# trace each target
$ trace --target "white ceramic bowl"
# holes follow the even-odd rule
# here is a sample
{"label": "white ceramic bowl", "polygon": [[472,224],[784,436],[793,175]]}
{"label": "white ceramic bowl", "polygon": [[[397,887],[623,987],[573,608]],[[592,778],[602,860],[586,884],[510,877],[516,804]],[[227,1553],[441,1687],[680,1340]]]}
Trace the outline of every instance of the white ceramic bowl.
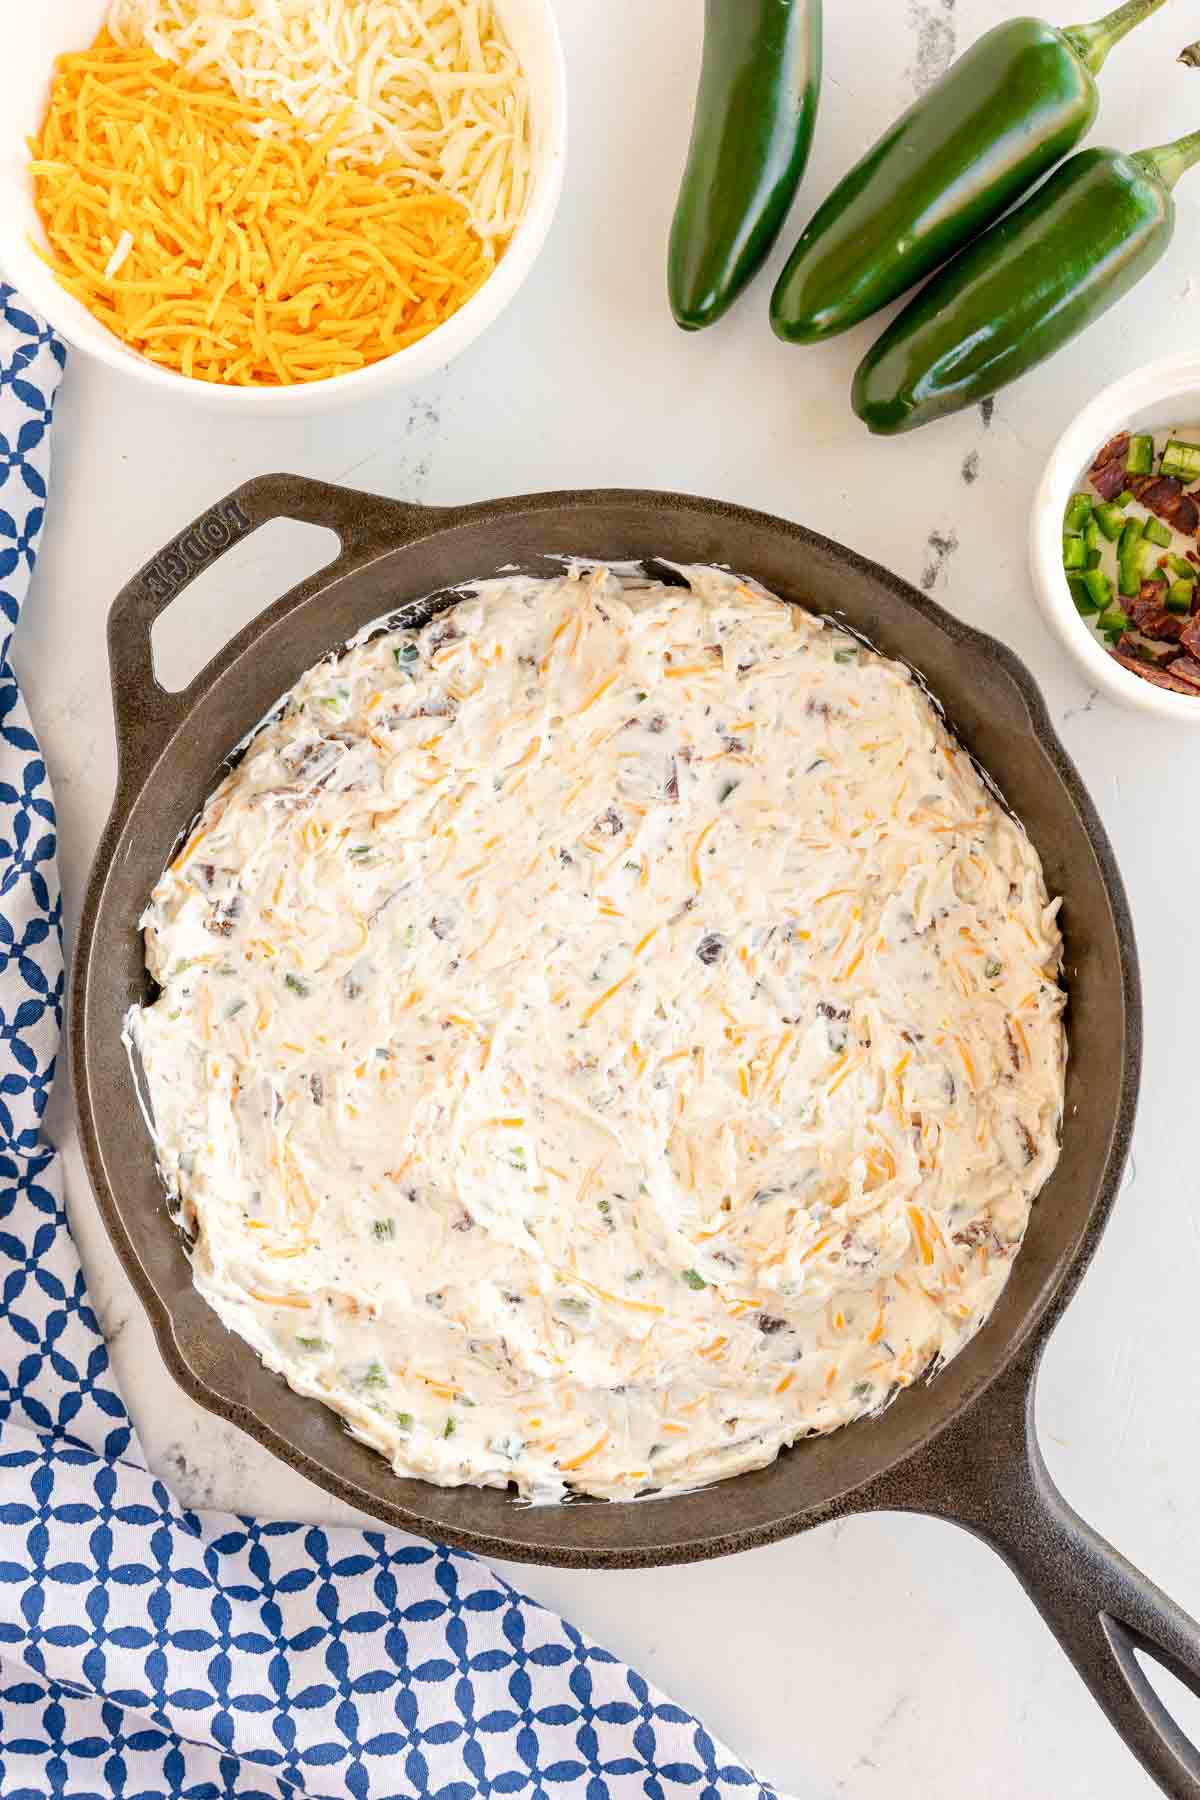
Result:
{"label": "white ceramic bowl", "polygon": [[1186,353],[1148,364],[1108,387],[1086,406],[1064,433],[1051,455],[1035,500],[1031,524],[1031,559],[1035,589],[1046,617],[1092,686],[1133,708],[1200,727],[1200,699],[1156,687],[1115,662],[1075,609],[1062,564],[1063,519],[1071,493],[1087,488],[1086,474],[1100,448],[1121,431],[1152,432],[1168,427],[1194,427],[1200,423],[1200,354]]}
{"label": "white ceramic bowl", "polygon": [[26,139],[39,130],[47,103],[52,63],[58,54],[90,45],[106,16],[106,0],[34,0],[33,5],[0,0],[0,270],[41,314],[78,348],[156,388],[232,415],[308,415],[420,381],[458,355],[498,317],[526,279],[547,237],[561,191],[566,148],[566,80],[553,0],[496,0],[497,8],[529,80],[535,179],[525,215],[497,270],[454,316],[424,339],[361,371],[289,388],[224,387],[165,370],[124,345],[63,290],[31,246],[31,238],[44,242],[33,202]]}

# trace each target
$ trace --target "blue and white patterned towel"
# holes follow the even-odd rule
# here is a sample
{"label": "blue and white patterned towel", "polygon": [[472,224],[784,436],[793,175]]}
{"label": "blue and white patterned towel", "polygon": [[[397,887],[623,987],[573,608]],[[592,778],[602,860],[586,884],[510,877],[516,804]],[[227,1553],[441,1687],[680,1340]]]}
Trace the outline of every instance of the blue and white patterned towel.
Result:
{"label": "blue and white patterned towel", "polygon": [[0,283],[0,1204],[0,1796],[8,1800],[287,1800],[298,1795],[360,1800],[485,1800],[504,1795],[563,1800],[730,1800],[774,1800],[773,1791],[640,1676],[470,1557],[391,1532],[329,1529],[186,1511],[149,1471],[113,1378],[64,1213],[58,1160],[39,1135],[61,1029],[63,981],[54,811],[49,782],[7,655],[42,529],[54,397],[65,359],[61,343]]}

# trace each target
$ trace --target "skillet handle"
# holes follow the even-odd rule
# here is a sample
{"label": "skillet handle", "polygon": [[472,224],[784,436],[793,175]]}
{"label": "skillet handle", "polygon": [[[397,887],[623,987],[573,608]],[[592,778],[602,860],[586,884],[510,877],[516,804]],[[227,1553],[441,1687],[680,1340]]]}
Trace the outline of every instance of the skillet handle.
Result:
{"label": "skillet handle", "polygon": [[107,631],[121,776],[144,773],[187,712],[203,673],[188,688],[172,693],[161,686],[154,673],[151,634],[156,619],[203,571],[256,529],[281,517],[328,528],[337,534],[341,547],[337,557],[292,591],[291,599],[324,585],[344,566],[360,565],[369,554],[419,537],[436,510],[292,475],[274,474],[252,479],[213,505],[160,551],[128,582],[110,608]]}
{"label": "skillet handle", "polygon": [[901,1491],[881,1504],[933,1513],[961,1525],[988,1543],[1008,1564],[1126,1744],[1171,1800],[1200,1800],[1200,1751],[1177,1723],[1151,1685],[1135,1653],[1154,1659],[1200,1698],[1200,1625],[1094,1531],[1066,1501],[1049,1474],[1035,1434],[1034,1399],[1040,1346],[1022,1358],[938,1440],[883,1483],[895,1482]]}

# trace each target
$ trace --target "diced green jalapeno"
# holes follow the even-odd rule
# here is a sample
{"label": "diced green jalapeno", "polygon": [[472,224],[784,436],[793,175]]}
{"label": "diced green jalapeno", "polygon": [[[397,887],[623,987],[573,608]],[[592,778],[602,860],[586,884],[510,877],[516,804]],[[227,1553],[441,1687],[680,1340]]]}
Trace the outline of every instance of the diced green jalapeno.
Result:
{"label": "diced green jalapeno", "polygon": [[1084,576],[1079,574],[1068,575],[1068,585],[1077,611],[1086,616],[1093,614],[1099,609],[1090,594]]}
{"label": "diced green jalapeno", "polygon": [[1113,604],[1113,585],[1109,576],[1098,569],[1085,572],[1082,578],[1083,584],[1092,604],[1092,610],[1106,610]]}
{"label": "diced green jalapeno", "polygon": [[1118,572],[1120,593],[1127,597],[1137,596],[1141,583],[1141,567],[1144,550],[1141,521],[1135,518],[1126,521],[1122,531],[1118,548]]}
{"label": "diced green jalapeno", "polygon": [[1093,517],[1096,524],[1107,540],[1114,542],[1118,540],[1125,523],[1125,516],[1122,508],[1114,503],[1104,502],[1095,507]]}
{"label": "diced green jalapeno", "polygon": [[1167,477],[1173,477],[1188,483],[1200,479],[1200,445],[1171,438],[1165,447],[1160,464],[1160,474]]}
{"label": "diced green jalapeno", "polygon": [[1073,495],[1067,509],[1064,524],[1064,532],[1069,535],[1081,533],[1091,517],[1093,510],[1093,501],[1089,495],[1081,492]]}

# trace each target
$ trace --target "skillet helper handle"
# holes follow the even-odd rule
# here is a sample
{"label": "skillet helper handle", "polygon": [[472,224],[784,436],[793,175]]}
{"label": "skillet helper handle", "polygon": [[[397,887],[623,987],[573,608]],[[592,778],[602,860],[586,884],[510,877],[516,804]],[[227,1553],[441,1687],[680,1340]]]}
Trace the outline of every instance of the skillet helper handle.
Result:
{"label": "skillet helper handle", "polygon": [[292,593],[325,585],[344,564],[358,563],[374,548],[383,549],[416,537],[433,510],[289,474],[272,474],[250,480],[205,511],[153,558],[128,582],[110,608],[107,641],[121,771],[140,769],[159,752],[189,709],[191,687],[172,693],[155,677],[151,637],[155,620],[206,569],[259,527],[282,517],[330,529],[340,538],[340,553]]}
{"label": "skillet helper handle", "polygon": [[1018,1359],[982,1399],[909,1467],[901,1496],[893,1495],[889,1504],[934,1513],[966,1527],[997,1551],[1012,1570],[1128,1747],[1171,1800],[1200,1800],[1200,1753],[1154,1690],[1135,1652],[1154,1660],[1200,1698],[1200,1625],[1095,1531],[1073,1509],[1050,1478],[1036,1435],[1033,1410],[1040,1347]]}

